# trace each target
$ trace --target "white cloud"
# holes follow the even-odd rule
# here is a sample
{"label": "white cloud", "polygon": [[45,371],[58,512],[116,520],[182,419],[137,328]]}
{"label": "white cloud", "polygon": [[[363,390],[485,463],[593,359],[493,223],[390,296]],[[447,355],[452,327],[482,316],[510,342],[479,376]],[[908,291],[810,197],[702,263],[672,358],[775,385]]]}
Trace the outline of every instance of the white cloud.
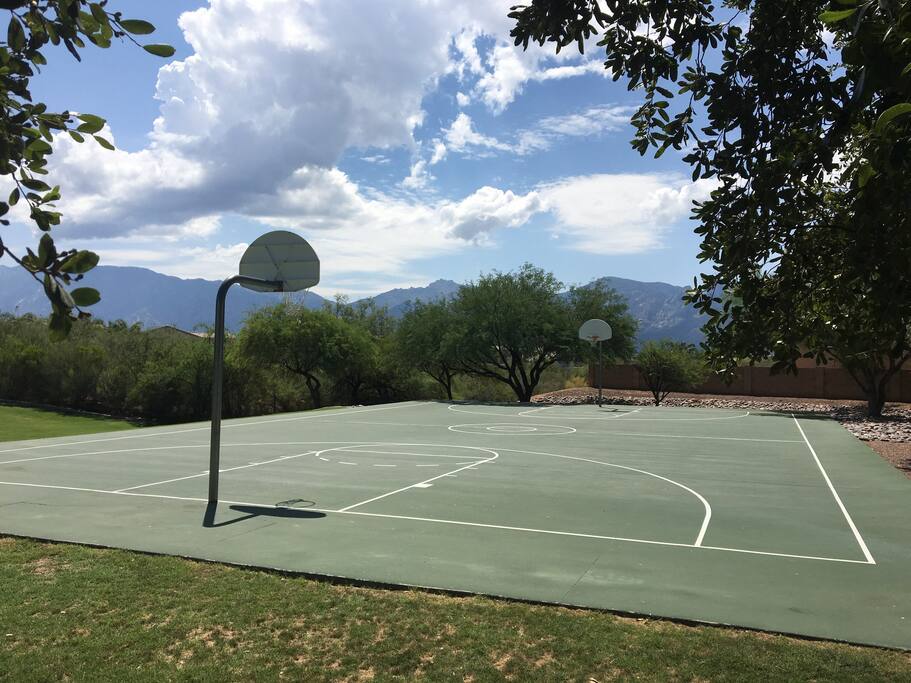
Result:
{"label": "white cloud", "polygon": [[443,132],[448,148],[460,152],[465,152],[472,148],[479,148],[506,151],[511,149],[510,145],[500,142],[496,138],[480,134],[474,129],[471,117],[461,111],[449,128]]}
{"label": "white cloud", "polygon": [[[525,84],[530,81],[542,81],[569,78],[592,73],[607,76],[602,62],[584,59],[579,63],[566,63],[581,61],[579,55],[568,49],[555,56],[552,45],[539,46],[530,42],[528,50],[524,51],[508,42],[504,41],[495,44],[488,57],[488,68],[476,85],[475,90],[482,101],[495,113],[501,113],[521,93]],[[561,63],[556,66],[551,66],[555,62]],[[590,47],[597,51],[593,43]]]}
{"label": "white cloud", "polygon": [[429,162],[431,166],[438,163],[444,159],[447,153],[446,145],[438,139],[433,140],[433,151]]}
{"label": "white cloud", "polygon": [[445,157],[447,150],[475,156],[484,156],[494,151],[525,155],[549,149],[562,138],[594,136],[619,129],[628,123],[633,107],[614,105],[604,105],[565,115],[545,117],[532,127],[518,132],[511,141],[506,141],[477,132],[472,117],[461,111],[449,128],[442,131],[446,143],[434,140],[434,151],[430,161],[431,166]]}
{"label": "white cloud", "polygon": [[520,132],[514,148],[518,154],[526,154],[550,148],[559,138],[596,136],[605,132],[619,130],[628,123],[634,107],[612,105],[592,107],[580,112],[559,116],[544,117],[531,129]]}
{"label": "white cloud", "polygon": [[503,191],[486,185],[460,202],[442,204],[437,211],[444,224],[448,226],[449,234],[462,239],[477,241],[487,239],[500,229],[520,226],[541,209],[540,198],[536,192],[531,192],[523,196],[519,196],[510,191]]}
{"label": "white cloud", "polygon": [[712,181],[700,180],[694,183],[687,178],[674,174],[600,174],[569,178],[539,188],[540,196],[558,220],[553,232],[558,236],[568,237],[571,249],[597,254],[617,254],[641,252],[661,247],[664,235],[670,227],[688,217],[694,200],[705,199],[714,185]]}
{"label": "white cloud", "polygon": [[522,195],[489,187],[483,187],[460,201],[439,200],[430,202],[384,196],[367,199],[343,172],[306,169],[299,172],[280,188],[276,199],[262,205],[256,219],[267,225],[304,230],[331,272],[381,272],[387,275],[404,272],[409,261],[464,249],[467,243],[489,241],[501,230],[520,226],[543,207],[535,191]]}
{"label": "white cloud", "polygon": [[[99,245],[108,260],[133,258],[167,272],[193,267],[209,277],[235,256],[241,238],[226,239],[220,225],[237,216],[276,226],[293,226],[315,236],[341,273],[347,268],[371,273],[384,266],[401,275],[412,259],[466,248],[467,243],[489,241],[498,230],[520,225],[541,208],[541,196],[485,187],[457,201],[392,197],[355,185],[335,167],[346,149],[370,150],[366,162],[387,164],[383,149],[411,149],[415,159],[404,187],[413,190],[425,189],[432,178],[429,168],[445,159],[448,149],[486,153],[540,149],[565,133],[553,122],[522,139],[501,140],[479,133],[465,114],[422,154],[413,132],[424,123],[423,100],[446,74],[458,70],[467,82],[456,98],[460,107],[479,100],[497,113],[512,102],[527,81],[569,77],[596,70],[569,50],[554,59],[551,46],[524,51],[509,44],[507,12],[512,0],[385,0],[380,4],[354,0],[210,0],[208,5],[182,15],[179,24],[193,54],[160,69],[155,90],[161,107],[146,148],[133,152],[104,150],[91,142],[79,146],[68,138],[57,139],[51,171],[63,184],[61,239]],[[492,40],[493,48],[483,54],[478,45]],[[116,129],[103,132],[114,141]]]}
{"label": "white cloud", "polygon": [[420,158],[411,166],[409,175],[401,182],[404,188],[414,190],[425,189],[434,178],[428,170],[428,162]]}

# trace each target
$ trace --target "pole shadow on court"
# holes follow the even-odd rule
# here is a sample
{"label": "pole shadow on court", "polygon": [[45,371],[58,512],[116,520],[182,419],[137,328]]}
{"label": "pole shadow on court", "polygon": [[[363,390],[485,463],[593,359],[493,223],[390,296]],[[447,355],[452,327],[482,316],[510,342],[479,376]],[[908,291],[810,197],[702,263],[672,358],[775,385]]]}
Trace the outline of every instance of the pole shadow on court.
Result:
{"label": "pole shadow on court", "polygon": [[218,506],[217,502],[211,502],[207,504],[202,527],[211,528],[216,528],[263,517],[287,519],[318,519],[327,517],[325,513],[303,509],[287,507],[265,507],[237,504],[228,505],[227,509],[241,514],[235,517],[221,521],[215,521]]}

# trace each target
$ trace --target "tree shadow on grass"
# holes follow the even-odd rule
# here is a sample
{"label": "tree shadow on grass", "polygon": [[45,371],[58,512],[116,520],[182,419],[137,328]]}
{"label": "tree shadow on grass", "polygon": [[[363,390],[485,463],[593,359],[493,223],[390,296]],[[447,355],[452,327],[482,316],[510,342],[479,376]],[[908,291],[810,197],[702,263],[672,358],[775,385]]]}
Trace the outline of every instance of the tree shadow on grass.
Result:
{"label": "tree shadow on grass", "polygon": [[217,510],[217,504],[210,503],[207,506],[202,525],[207,528],[216,528],[263,517],[290,519],[317,519],[326,517],[326,513],[290,507],[283,507],[259,506],[236,504],[229,505],[228,509],[242,514],[234,518],[216,522],[215,518]]}

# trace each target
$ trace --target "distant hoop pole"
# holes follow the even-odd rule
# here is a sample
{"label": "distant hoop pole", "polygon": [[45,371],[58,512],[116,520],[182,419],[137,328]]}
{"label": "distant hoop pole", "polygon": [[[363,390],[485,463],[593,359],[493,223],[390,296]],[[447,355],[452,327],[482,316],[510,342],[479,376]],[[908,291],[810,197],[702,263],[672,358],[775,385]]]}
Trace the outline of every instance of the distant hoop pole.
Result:
{"label": "distant hoop pole", "polygon": [[597,345],[598,351],[598,406],[602,408],[603,396],[603,372],[602,349],[602,342],[612,339],[612,330],[609,324],[603,320],[599,319],[591,319],[584,322],[579,329],[579,338],[590,342]]}
{"label": "distant hoop pole", "polygon": [[217,292],[215,317],[211,425],[208,501],[210,505],[216,504],[218,499],[220,459],[220,431],[223,402],[223,379],[225,328],[225,304],[228,291],[233,284],[252,285],[270,288],[274,291],[283,291],[283,283],[242,275],[236,275],[222,282]]}
{"label": "distant hoop pole", "polygon": [[596,341],[598,348],[598,407],[602,408],[603,381],[602,356],[602,345],[600,340]]}

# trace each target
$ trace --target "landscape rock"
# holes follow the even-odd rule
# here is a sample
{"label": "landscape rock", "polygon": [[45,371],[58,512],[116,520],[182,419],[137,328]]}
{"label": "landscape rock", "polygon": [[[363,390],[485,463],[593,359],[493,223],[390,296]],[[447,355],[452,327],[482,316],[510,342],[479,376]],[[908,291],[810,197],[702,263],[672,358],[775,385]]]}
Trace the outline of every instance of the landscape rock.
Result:
{"label": "landscape rock", "polygon": [[[911,443],[911,407],[907,404],[887,404],[880,419],[867,418],[864,403],[857,401],[842,401],[814,399],[682,394],[672,394],[662,402],[662,406],[681,407],[737,409],[791,413],[809,413],[825,415],[835,419],[859,439],[867,441],[877,441]],[[557,405],[592,404],[597,402],[597,389],[587,388],[575,388],[538,395],[531,398],[534,403]],[[650,393],[639,391],[605,390],[603,403],[609,405],[628,405],[643,406],[654,405]]]}

